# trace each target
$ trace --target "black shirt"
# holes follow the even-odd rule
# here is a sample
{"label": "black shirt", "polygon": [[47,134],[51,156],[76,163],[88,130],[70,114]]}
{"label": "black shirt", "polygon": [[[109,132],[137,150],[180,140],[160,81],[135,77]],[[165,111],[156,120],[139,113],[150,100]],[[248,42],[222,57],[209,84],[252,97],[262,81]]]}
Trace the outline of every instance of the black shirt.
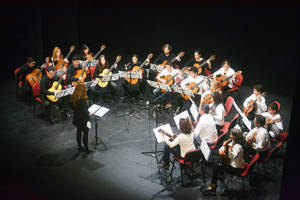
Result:
{"label": "black shirt", "polygon": [[82,69],[82,65],[81,67],[80,63],[76,69],[73,64],[70,64],[67,69],[67,81],[69,85],[71,83],[79,80],[79,78],[74,78],[73,76],[76,74],[77,70],[81,70]]}
{"label": "black shirt", "polygon": [[88,110],[88,106],[89,108],[87,101],[84,99],[80,99],[74,106],[72,103],[72,108],[74,112],[73,113],[73,124],[77,126],[86,126],[87,122],[90,118]]}
{"label": "black shirt", "polygon": [[[130,69],[131,71],[134,66],[141,66],[142,62],[141,61],[137,61],[137,63],[135,64],[132,62],[130,62],[126,65],[127,67],[128,72]],[[125,70],[126,70],[126,69],[125,68]]]}
{"label": "black shirt", "polygon": [[20,67],[20,69],[16,75],[17,79],[18,79],[20,75],[22,75],[22,79],[20,80],[18,80],[18,82],[22,81],[24,84],[26,76],[32,72],[34,70],[32,69],[38,68],[38,69],[40,68],[36,66],[32,67],[30,67],[26,64],[28,63],[26,63]]}
{"label": "black shirt", "polygon": [[[160,53],[158,57],[154,60],[154,64],[158,64],[157,65],[161,64],[166,60],[171,62],[176,56],[174,55],[176,54],[169,54],[169,56],[166,56],[165,53]],[[176,61],[178,60],[174,61],[174,64]]]}
{"label": "black shirt", "polygon": [[54,92],[51,92],[47,90],[51,88],[54,81],[57,81],[57,77],[55,77],[51,79],[49,79],[47,75],[46,75],[42,77],[40,81],[40,96],[43,98],[45,98],[46,95],[54,95]]}
{"label": "black shirt", "polygon": [[[187,61],[184,65],[185,67],[188,66],[186,67],[191,67],[196,64],[202,65],[201,64],[207,61],[204,59],[203,59],[200,61],[196,61],[195,58],[191,58],[191,59]],[[204,70],[204,68],[208,68],[207,69],[210,70],[208,67],[208,64],[207,63],[203,65],[202,68],[203,69],[201,73],[199,74],[205,75]]]}

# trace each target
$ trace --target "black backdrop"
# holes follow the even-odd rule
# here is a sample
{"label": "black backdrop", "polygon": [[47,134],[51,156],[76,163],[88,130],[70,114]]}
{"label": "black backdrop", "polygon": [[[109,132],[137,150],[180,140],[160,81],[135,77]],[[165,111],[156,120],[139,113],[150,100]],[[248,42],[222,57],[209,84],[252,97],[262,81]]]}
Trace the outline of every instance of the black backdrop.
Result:
{"label": "black backdrop", "polygon": [[[54,46],[60,46],[65,56],[72,43],[76,45],[78,50],[83,43],[87,43],[95,53],[103,43],[108,44],[105,53],[112,63],[117,54],[122,56],[122,64],[129,61],[131,55],[136,52],[143,58],[151,51],[157,56],[160,52],[161,46],[165,43],[170,43],[173,47],[175,54],[183,50],[187,53],[183,58],[184,62],[192,56],[194,50],[200,48],[207,59],[212,53],[218,56],[212,65],[218,69],[222,61],[226,59],[230,61],[235,69],[241,69],[244,74],[244,85],[251,86],[256,83],[263,83],[268,91],[292,98],[294,93],[296,82],[296,67],[299,61],[296,57],[297,27],[297,15],[298,5],[268,4],[199,4],[188,2],[169,2],[165,3],[149,2],[138,3],[112,2],[93,2],[85,3],[79,0],[70,2],[54,1],[43,3],[7,3],[1,5],[2,37],[2,48],[5,52],[3,56],[1,80],[4,81],[8,78],[13,78],[13,70],[25,62],[26,57],[33,56],[40,65],[46,56],[50,55]],[[290,174],[286,174],[285,183],[291,182]],[[293,159],[288,160],[289,170],[292,166]],[[289,159],[293,148],[291,145],[289,153]],[[293,139],[289,145],[295,144]]]}

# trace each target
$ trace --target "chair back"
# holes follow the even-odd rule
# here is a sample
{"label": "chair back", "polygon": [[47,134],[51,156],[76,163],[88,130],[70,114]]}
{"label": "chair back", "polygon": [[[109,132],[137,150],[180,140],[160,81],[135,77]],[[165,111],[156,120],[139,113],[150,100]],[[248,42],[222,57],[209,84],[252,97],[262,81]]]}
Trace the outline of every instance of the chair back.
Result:
{"label": "chair back", "polygon": [[243,76],[244,75],[240,74],[236,76],[236,80],[237,80],[234,84],[235,86],[239,88],[240,87],[241,87],[243,80]]}
{"label": "chair back", "polygon": [[265,162],[267,162],[271,156],[274,151],[280,148],[283,144],[283,142],[281,141],[277,143],[275,147],[270,150],[267,156],[264,161]]}
{"label": "chair back", "polygon": [[227,112],[225,112],[224,116],[227,116],[230,112],[234,101],[233,97],[229,96],[228,96],[224,105],[225,108]]}
{"label": "chair back", "polygon": [[202,152],[200,148],[194,150],[192,150],[186,153],[184,160],[184,163],[189,164],[198,162],[202,157],[203,159],[203,155]]}
{"label": "chair back", "polygon": [[16,68],[14,71],[14,75],[17,80],[18,80],[22,79],[23,75],[21,75],[18,77],[16,77],[17,73],[20,71],[20,67]]}
{"label": "chair back", "polygon": [[90,74],[92,79],[94,79],[94,74],[96,67],[97,66],[90,66]]}
{"label": "chair back", "polygon": [[285,142],[286,142],[288,136],[288,132],[282,132],[279,137],[280,141]]}
{"label": "chair back", "polygon": [[33,97],[39,97],[40,95],[40,82],[36,82],[32,87]]}

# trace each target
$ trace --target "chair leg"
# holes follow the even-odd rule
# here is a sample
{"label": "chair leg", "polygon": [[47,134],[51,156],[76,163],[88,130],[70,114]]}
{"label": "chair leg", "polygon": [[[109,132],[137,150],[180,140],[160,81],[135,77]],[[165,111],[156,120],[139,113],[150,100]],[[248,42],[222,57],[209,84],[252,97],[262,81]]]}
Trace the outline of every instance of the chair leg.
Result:
{"label": "chair leg", "polygon": [[182,186],[184,186],[183,179],[182,166],[182,164],[180,164],[180,168],[181,178],[181,182]]}
{"label": "chair leg", "polygon": [[171,182],[173,179],[172,174],[173,176],[173,171],[175,167],[175,160],[176,162],[175,158],[172,163],[172,166],[170,174],[170,178]]}

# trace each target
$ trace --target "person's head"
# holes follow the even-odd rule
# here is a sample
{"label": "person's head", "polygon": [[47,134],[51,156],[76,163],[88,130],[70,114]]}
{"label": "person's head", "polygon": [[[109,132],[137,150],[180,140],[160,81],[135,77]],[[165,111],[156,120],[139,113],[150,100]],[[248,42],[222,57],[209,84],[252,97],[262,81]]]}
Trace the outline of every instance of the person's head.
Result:
{"label": "person's head", "polygon": [[254,84],[253,90],[253,94],[257,95],[256,96],[260,95],[264,92],[264,88],[262,84],[256,84],[255,86]]}
{"label": "person's head", "polygon": [[166,44],[164,45],[163,45],[162,49],[164,52],[164,53],[168,55],[172,50],[172,48],[170,44]]}
{"label": "person's head", "polygon": [[244,141],[244,137],[243,136],[242,131],[238,130],[240,129],[232,128],[230,131],[230,137],[233,141],[234,142],[242,145]]}
{"label": "person's head", "polygon": [[28,57],[26,62],[28,67],[32,68],[33,67],[35,66],[36,62],[32,57]]}
{"label": "person's head", "polygon": [[192,66],[189,71],[190,71],[190,75],[194,78],[196,78],[198,74],[198,69],[196,67]]}
{"label": "person's head", "polygon": [[84,55],[88,55],[89,53],[89,48],[87,44],[84,44],[81,49],[81,50]]}
{"label": "person's head", "polygon": [[55,76],[56,72],[55,68],[53,66],[49,66],[48,68],[47,66],[46,74],[49,79],[51,79]]}
{"label": "person's head", "polygon": [[273,102],[268,106],[268,112],[273,115],[276,115],[278,112],[279,108],[277,103]]}
{"label": "person's head", "polygon": [[214,93],[213,91],[212,97],[215,105],[217,105],[223,103],[223,95],[219,92],[215,91]]}
{"label": "person's head", "polygon": [[254,119],[254,123],[255,127],[263,127],[265,125],[266,121],[265,117],[261,115],[256,115]]}
{"label": "person's head", "polygon": [[60,48],[56,46],[57,47],[54,47],[53,51],[52,58],[57,59],[61,59],[62,58],[61,49]]}
{"label": "person's head", "polygon": [[222,64],[222,67],[226,70],[228,70],[230,68],[230,64],[229,61],[225,60]]}
{"label": "person's head", "polygon": [[186,134],[190,134],[191,132],[191,125],[189,119],[190,118],[183,119],[185,118],[180,118],[179,123],[179,128],[182,133]]}
{"label": "person's head", "polygon": [[103,65],[102,66],[106,64],[106,56],[104,55],[100,55],[99,60],[99,64]]}
{"label": "person's head", "polygon": [[200,108],[199,113],[200,115],[207,114],[209,113],[209,109],[210,109],[208,104],[204,103],[203,102]]}
{"label": "person's head", "polygon": [[132,60],[133,64],[137,64],[139,58],[137,54],[135,54],[132,56]]}
{"label": "person's head", "polygon": [[220,88],[219,83],[217,81],[213,80],[212,82],[211,80],[210,86],[210,90],[213,91],[218,90],[216,89]]}
{"label": "person's head", "polygon": [[73,105],[77,104],[77,102],[81,99],[85,99],[86,101],[88,97],[87,96],[87,92],[86,87],[84,83],[77,83],[77,85],[76,85],[73,93],[71,97],[71,101]]}
{"label": "person's head", "polygon": [[76,67],[80,64],[80,60],[79,56],[75,54],[72,58],[72,63],[74,67]]}
{"label": "person's head", "polygon": [[194,53],[194,58],[197,60],[201,58],[201,54],[200,50],[196,50]]}
{"label": "person's head", "polygon": [[169,61],[168,61],[165,66],[165,67],[167,70],[167,71],[171,72],[173,67],[172,63]]}

